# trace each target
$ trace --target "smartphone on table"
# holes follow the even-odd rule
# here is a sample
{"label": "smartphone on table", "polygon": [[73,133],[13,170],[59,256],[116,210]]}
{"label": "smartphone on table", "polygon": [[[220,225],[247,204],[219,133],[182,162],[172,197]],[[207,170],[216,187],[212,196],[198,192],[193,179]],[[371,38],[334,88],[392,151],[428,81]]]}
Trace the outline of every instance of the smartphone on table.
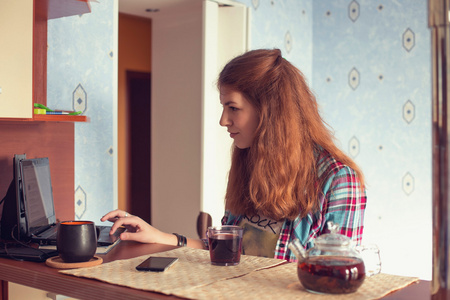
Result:
{"label": "smartphone on table", "polygon": [[178,261],[178,258],[174,257],[155,257],[151,256],[148,258],[135,268],[139,271],[145,271],[162,272],[166,270],[170,267],[177,261]]}

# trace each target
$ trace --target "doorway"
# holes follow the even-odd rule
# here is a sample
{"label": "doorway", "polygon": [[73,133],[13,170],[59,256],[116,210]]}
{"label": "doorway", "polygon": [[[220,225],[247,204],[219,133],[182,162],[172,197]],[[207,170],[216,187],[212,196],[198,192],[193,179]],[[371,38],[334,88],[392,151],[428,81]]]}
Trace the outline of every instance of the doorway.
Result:
{"label": "doorway", "polygon": [[127,79],[128,102],[128,128],[129,142],[128,163],[129,167],[128,186],[129,195],[128,199],[130,200],[128,210],[131,214],[136,215],[150,223],[151,183],[150,173],[151,167],[151,90],[151,74],[143,72],[127,71],[126,75]]}
{"label": "doorway", "polygon": [[150,223],[151,208],[150,171],[150,158],[151,138],[150,134],[151,114],[151,42],[152,20],[120,13],[119,18],[118,103],[118,208],[129,212],[140,217]]}

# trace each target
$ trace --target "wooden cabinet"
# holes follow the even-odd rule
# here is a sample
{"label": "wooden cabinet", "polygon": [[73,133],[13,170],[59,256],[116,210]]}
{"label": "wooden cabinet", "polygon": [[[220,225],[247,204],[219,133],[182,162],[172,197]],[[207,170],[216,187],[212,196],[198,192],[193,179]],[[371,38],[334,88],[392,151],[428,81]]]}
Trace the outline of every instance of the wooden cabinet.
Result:
{"label": "wooden cabinet", "polygon": [[32,118],[33,80],[33,19],[34,10],[32,1],[21,1],[1,0],[0,5],[0,39],[2,46],[0,50],[0,116],[8,118]]}
{"label": "wooden cabinet", "polygon": [[56,18],[91,12],[88,0],[84,1],[74,0],[0,0],[0,54],[0,120],[33,120],[33,103],[46,104],[47,68],[47,19]]}

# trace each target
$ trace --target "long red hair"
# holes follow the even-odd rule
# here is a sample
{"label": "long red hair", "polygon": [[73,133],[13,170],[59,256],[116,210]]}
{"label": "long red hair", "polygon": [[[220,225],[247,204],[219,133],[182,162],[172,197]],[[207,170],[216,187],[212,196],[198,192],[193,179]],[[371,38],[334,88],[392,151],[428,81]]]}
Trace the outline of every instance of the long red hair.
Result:
{"label": "long red hair", "polygon": [[233,147],[232,160],[225,199],[227,208],[233,213],[251,215],[257,212],[275,220],[294,219],[300,214],[302,218],[309,213],[318,209],[321,184],[318,180],[318,174],[316,156],[323,149],[327,151],[337,160],[355,170],[363,186],[363,175],[357,165],[335,145],[333,134],[321,118],[315,97],[309,88],[302,73],[288,61],[282,58],[280,49],[272,50],[253,50],[233,59],[227,64],[219,75],[218,86],[241,92],[254,107],[259,115],[259,123],[253,144],[247,150]]}

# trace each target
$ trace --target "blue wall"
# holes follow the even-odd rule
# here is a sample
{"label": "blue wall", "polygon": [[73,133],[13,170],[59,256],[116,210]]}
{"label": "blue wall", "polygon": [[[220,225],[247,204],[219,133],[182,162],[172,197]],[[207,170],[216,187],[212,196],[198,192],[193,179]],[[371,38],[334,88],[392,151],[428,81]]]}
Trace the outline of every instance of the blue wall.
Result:
{"label": "blue wall", "polygon": [[49,20],[48,25],[48,107],[71,110],[82,110],[91,120],[87,123],[75,123],[75,219],[85,219],[98,221],[103,214],[113,209],[114,205],[114,174],[113,169],[114,151],[114,101],[117,95],[117,82],[114,68],[116,57],[114,50],[115,37],[114,29],[117,12],[114,5],[114,0],[104,0],[98,3],[91,1],[91,13]]}
{"label": "blue wall", "polygon": [[266,49],[279,48],[282,52],[283,56],[298,67],[304,74],[308,80],[312,80],[313,29],[312,0],[287,0],[283,1],[265,0],[240,0],[240,2],[251,8],[251,29],[250,36],[252,49],[268,48]]}
{"label": "blue wall", "polygon": [[[313,85],[322,104],[325,118],[335,130],[343,149],[355,158],[365,173],[368,185],[368,202],[366,220],[366,239],[376,243],[381,247],[385,272],[397,272],[431,278],[432,217],[431,212],[431,157],[431,38],[427,23],[427,0],[416,1],[314,1],[313,62]],[[352,69],[357,70],[356,77],[349,75]],[[416,264],[418,256],[424,257]]]}

